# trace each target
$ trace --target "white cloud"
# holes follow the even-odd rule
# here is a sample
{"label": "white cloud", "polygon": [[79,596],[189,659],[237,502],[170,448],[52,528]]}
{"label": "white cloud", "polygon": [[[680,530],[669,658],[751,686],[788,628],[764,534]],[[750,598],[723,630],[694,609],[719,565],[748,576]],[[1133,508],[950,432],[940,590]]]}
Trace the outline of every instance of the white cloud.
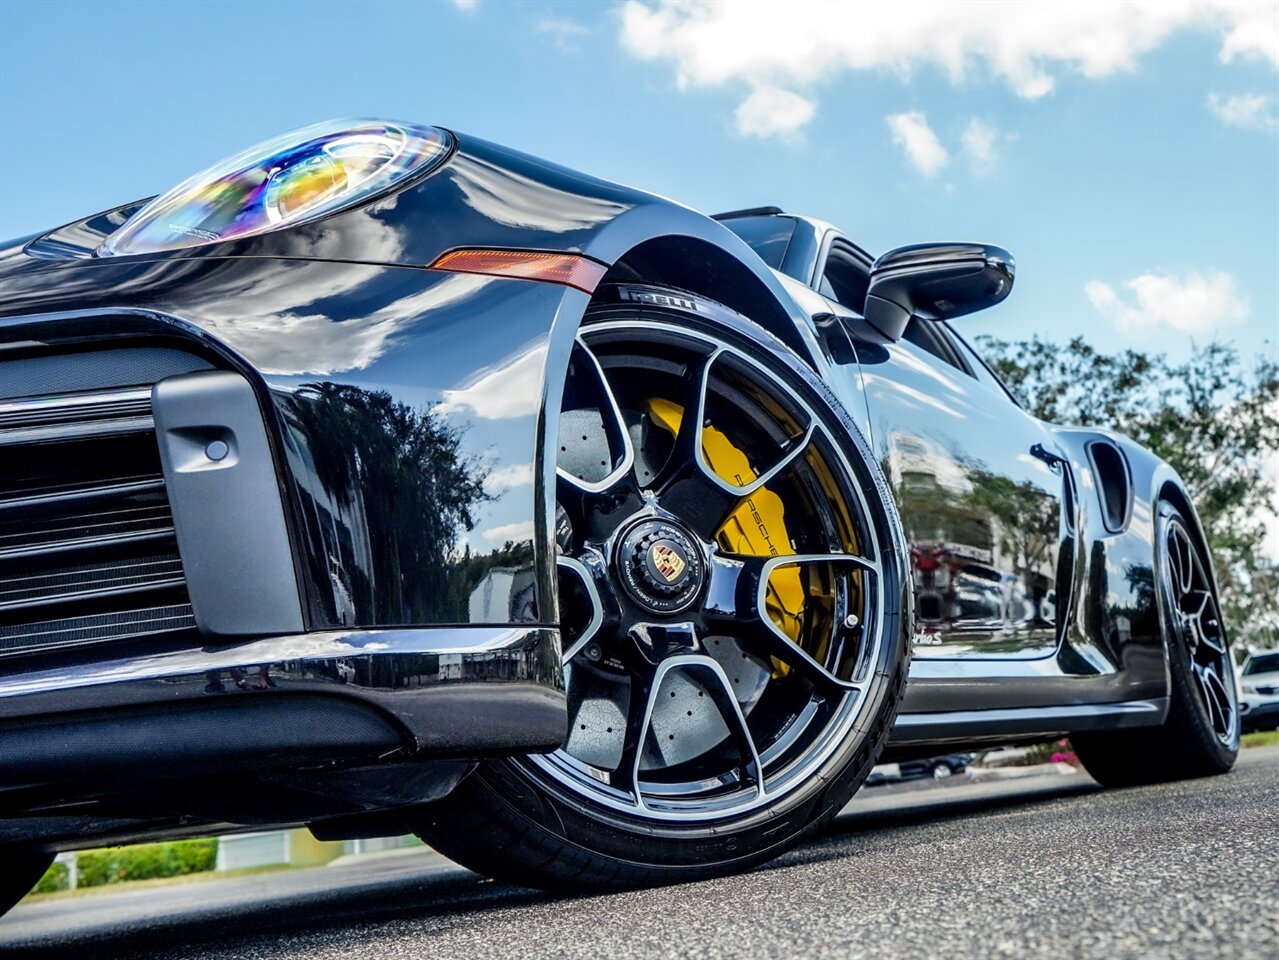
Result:
{"label": "white cloud", "polygon": [[458,9],[466,13],[470,13],[476,11],[478,0],[451,0],[452,4]]}
{"label": "white cloud", "polygon": [[1093,280],[1085,285],[1085,294],[1096,309],[1126,333],[1135,334],[1167,328],[1191,335],[1215,333],[1219,328],[1246,320],[1250,310],[1248,301],[1237,293],[1234,277],[1222,271],[1212,271],[1205,275],[1194,272],[1180,276],[1151,274],[1143,274],[1127,281],[1125,285],[1134,295],[1135,303],[1126,302],[1110,284]]}
{"label": "white cloud", "polygon": [[1212,91],[1207,100],[1207,107],[1217,118],[1227,125],[1256,130],[1274,130],[1277,125],[1276,117],[1270,109],[1271,98],[1264,94],[1241,94],[1225,96]]}
{"label": "white cloud", "polygon": [[1236,58],[1268,61],[1272,66],[1279,67],[1279,8],[1272,2],[1241,2],[1230,4],[1216,4],[1228,9],[1229,22],[1220,52],[1220,61],[1228,63]]}
{"label": "white cloud", "polygon": [[913,165],[923,174],[930,177],[936,175],[948,163],[948,154],[931,128],[922,112],[914,112],[894,114],[887,117],[887,122],[892,134],[893,142],[902,148]]}
{"label": "white cloud", "polygon": [[809,122],[816,110],[813,102],[791,91],[769,86],[762,86],[756,88],[737,108],[735,116],[737,129],[740,134],[762,137],[778,136],[785,137],[793,134]]}
{"label": "white cloud", "polygon": [[[1051,3],[908,0],[893,3],[853,4],[824,0],[801,7],[786,0],[756,0],[750,3],[721,3],[710,0],[626,0],[620,18],[620,38],[625,50],[642,59],[672,62],[679,87],[745,86],[748,104],[761,89],[803,95],[814,86],[850,71],[876,71],[908,79],[917,68],[938,67],[954,83],[994,79],[1028,100],[1051,93],[1060,74],[1073,73],[1096,79],[1135,69],[1141,58],[1179,31],[1209,32],[1221,37],[1220,60],[1259,59],[1279,68],[1279,17],[1273,3],[1168,1],[1164,2]],[[809,109],[803,122],[765,123],[743,131],[764,135],[791,135],[816,113],[813,97],[803,96]],[[738,109],[740,130],[745,104]]]}
{"label": "white cloud", "polygon": [[500,494],[518,486],[531,485],[534,480],[534,471],[532,462],[520,464],[510,464],[492,469],[485,477],[483,481],[483,487],[486,492],[492,494]]}
{"label": "white cloud", "polygon": [[536,24],[537,33],[551,37],[556,46],[561,52],[574,53],[580,49],[575,42],[590,31],[582,24],[570,19],[558,18],[548,18],[540,21]]}
{"label": "white cloud", "polygon": [[998,137],[998,131],[991,125],[977,118],[971,118],[961,136],[961,143],[965,153],[974,167],[981,171],[989,170],[994,164],[997,158],[996,142]]}

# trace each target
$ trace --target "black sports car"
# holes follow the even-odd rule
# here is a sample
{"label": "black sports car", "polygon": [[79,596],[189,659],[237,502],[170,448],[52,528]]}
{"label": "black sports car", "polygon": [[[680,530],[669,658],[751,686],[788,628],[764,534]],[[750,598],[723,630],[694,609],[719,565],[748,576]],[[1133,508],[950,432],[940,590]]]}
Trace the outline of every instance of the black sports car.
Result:
{"label": "black sports car", "polygon": [[827,223],[766,207],[707,217],[672,202],[436,127],[352,120],[309,127],[233,157],[151,201],[131,203],[0,247],[0,888],[12,903],[60,849],[298,823],[325,839],[413,832],[481,873],[532,886],[604,889],[698,878],[762,863],[835,814],[877,763],[1069,735],[1091,774],[1110,785],[1225,772],[1239,748],[1236,684],[1203,535],[1184,485],[1166,463],[1119,435],[1043,423],[1027,415],[949,321],[1004,300],[1015,275],[1007,252],[974,242],[910,246],[873,257]]}

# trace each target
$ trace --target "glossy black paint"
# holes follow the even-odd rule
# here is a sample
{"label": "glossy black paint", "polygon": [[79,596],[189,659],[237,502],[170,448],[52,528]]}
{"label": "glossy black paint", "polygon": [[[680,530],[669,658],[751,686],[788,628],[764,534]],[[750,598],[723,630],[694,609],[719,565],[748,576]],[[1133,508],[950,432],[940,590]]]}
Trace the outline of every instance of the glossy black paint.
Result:
{"label": "glossy black paint", "polygon": [[[0,376],[6,359],[112,343],[176,344],[250,381],[267,431],[308,632],[231,646],[170,650],[123,660],[80,659],[34,673],[13,662],[0,671],[0,724],[89,707],[97,709],[302,691],[356,699],[401,725],[407,748],[421,752],[549,747],[564,715],[557,658],[553,451],[565,371],[588,295],[565,286],[428,270],[441,253],[461,246],[579,252],[611,266],[609,280],[662,283],[715,299],[750,317],[812,364],[872,444],[896,497],[910,544],[917,640],[899,740],[939,737],[939,717],[958,738],[1055,732],[1110,714],[1125,723],[1161,721],[1168,681],[1154,594],[1153,503],[1168,495],[1193,519],[1185,488],[1167,465],[1124,438],[1043,424],[1025,415],[976,358],[949,365],[917,343],[885,336],[862,317],[863,304],[839,303],[819,293],[828,255],[838,246],[869,271],[871,258],[821,221],[798,217],[775,274],[727,227],[677,204],[462,135],[450,162],[392,195],[297,228],[167,254],[96,259],[92,250],[138,206],[136,202],[0,248]],[[1127,466],[1133,502],[1123,529],[1107,529],[1091,444],[1107,444]],[[95,820],[60,845],[178,830],[170,818],[112,828]],[[500,655],[520,676],[487,677],[479,665],[499,635],[523,653]],[[445,658],[458,652],[476,681],[447,694]],[[485,726],[496,715],[509,737]]]}
{"label": "glossy black paint", "polygon": [[[900,510],[910,546],[915,598],[916,641],[897,742],[913,742],[927,724],[907,733],[908,715],[940,713],[969,716],[974,740],[1001,729],[992,711],[1039,710],[1044,733],[1068,732],[1070,723],[1160,723],[1169,685],[1154,593],[1153,503],[1168,496],[1194,516],[1189,497],[1175,471],[1144,448],[1116,434],[1044,424],[1026,415],[971,348],[944,323],[917,320],[946,339],[944,357],[925,347],[931,340],[910,332],[894,340],[864,320],[859,305],[844,304],[817,293],[830,250],[837,244],[860,250],[826,222],[795,216],[798,226],[787,250],[821,251],[784,267],[787,291],[816,321],[823,374],[875,448]],[[1125,466],[1131,502],[1127,525],[1109,528],[1103,505],[1109,482],[1097,471],[1096,445],[1105,445]],[[1052,717],[1042,708],[1118,704],[1126,702],[1156,705],[1121,714]],[[1033,713],[1015,720],[1019,730],[1033,728]],[[862,266],[868,275],[873,261],[866,255]],[[922,739],[937,735],[933,724]]]}
{"label": "glossy black paint", "polygon": [[[294,543],[310,628],[420,624],[552,622],[555,606],[544,424],[554,423],[568,350],[588,298],[577,290],[534,282],[423,270],[451,247],[511,247],[582,252],[609,264],[630,256],[642,270],[697,271],[731,259],[737,274],[720,275],[718,297],[738,304],[803,351],[808,343],[776,280],[729,230],[683,207],[471,138],[464,138],[449,164],[389,197],[292,230],[158,255],[94,259],[91,252],[136,203],[0,250],[0,341],[68,344],[87,339],[174,337],[198,341],[231,368],[252,376],[270,403],[277,458],[293,516]],[[411,436],[411,453],[396,445]],[[493,569],[502,573],[495,597]]]}
{"label": "glossy black paint", "polygon": [[953,244],[920,244],[894,249],[877,258],[871,268],[862,312],[866,320],[889,339],[899,339],[912,318],[939,320],[955,318],[998,304],[1011,293],[1014,275],[1013,257],[1003,249],[983,244]]}

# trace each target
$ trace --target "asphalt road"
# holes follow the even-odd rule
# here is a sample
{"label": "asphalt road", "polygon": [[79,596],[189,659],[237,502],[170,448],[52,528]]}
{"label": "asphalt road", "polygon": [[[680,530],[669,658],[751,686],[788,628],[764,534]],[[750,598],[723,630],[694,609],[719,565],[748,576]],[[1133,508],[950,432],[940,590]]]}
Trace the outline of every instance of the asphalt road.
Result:
{"label": "asphalt road", "polygon": [[29,957],[270,958],[455,958],[804,957],[894,957],[1267,958],[1279,957],[1279,749],[1249,749],[1229,776],[1150,788],[1103,792],[1083,775],[986,784],[958,784],[923,792],[878,788],[863,792],[825,834],[751,875],[622,895],[555,897],[486,882],[424,851],[309,870],[23,904],[0,923],[0,951]]}

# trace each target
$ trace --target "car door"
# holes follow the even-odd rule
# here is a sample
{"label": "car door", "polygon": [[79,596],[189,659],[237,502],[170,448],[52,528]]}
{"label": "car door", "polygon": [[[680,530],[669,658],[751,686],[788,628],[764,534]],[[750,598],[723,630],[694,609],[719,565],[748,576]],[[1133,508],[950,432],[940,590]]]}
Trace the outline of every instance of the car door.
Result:
{"label": "car door", "polygon": [[[1021,409],[970,348],[944,323],[912,318],[901,341],[889,341],[850,311],[843,320],[858,360],[874,448],[898,504],[910,552],[916,618],[915,657],[1033,658],[1050,656],[1059,644],[1059,623],[1069,606],[1068,593],[1073,559],[1073,495],[1068,469],[1047,429]],[[858,291],[856,276],[843,277],[838,241],[824,267],[819,289],[830,300],[840,300],[839,290]]]}

